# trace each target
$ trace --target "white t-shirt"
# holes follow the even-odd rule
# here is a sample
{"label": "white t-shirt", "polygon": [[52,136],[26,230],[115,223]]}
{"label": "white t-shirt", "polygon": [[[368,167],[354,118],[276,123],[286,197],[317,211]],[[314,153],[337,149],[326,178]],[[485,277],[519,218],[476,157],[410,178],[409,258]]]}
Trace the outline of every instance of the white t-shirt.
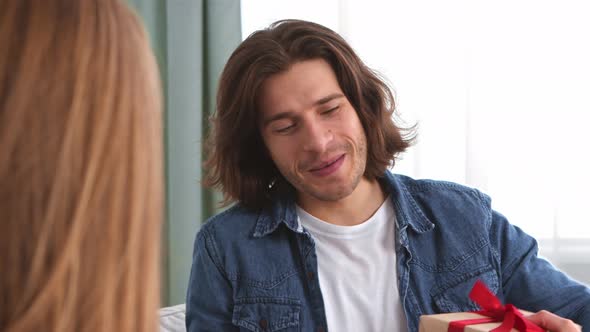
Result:
{"label": "white t-shirt", "polygon": [[328,223],[314,217],[299,207],[297,211],[300,223],[312,236],[315,242],[318,264],[318,275],[324,302],[328,328],[331,331],[408,331],[399,295],[397,283],[395,243],[395,216],[392,201],[388,197],[373,216],[363,223],[353,226],[341,226]]}

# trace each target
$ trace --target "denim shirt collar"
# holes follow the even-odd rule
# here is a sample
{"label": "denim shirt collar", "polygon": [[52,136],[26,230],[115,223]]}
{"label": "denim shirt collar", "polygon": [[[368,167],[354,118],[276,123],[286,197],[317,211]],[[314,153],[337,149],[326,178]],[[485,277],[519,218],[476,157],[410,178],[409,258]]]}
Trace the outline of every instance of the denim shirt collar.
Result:
{"label": "denim shirt collar", "polygon": [[253,235],[254,238],[263,237],[273,232],[278,228],[281,223],[285,224],[287,228],[295,232],[301,232],[299,229],[299,223],[296,211],[295,195],[286,195],[281,197],[277,197],[274,201],[270,209],[266,209],[259,213]]}
{"label": "denim shirt collar", "polygon": [[383,178],[390,191],[390,198],[393,203],[397,218],[398,229],[403,229],[409,226],[416,232],[420,234],[434,229],[435,225],[430,221],[414,198],[408,187],[403,183],[401,178],[388,171],[387,170]]}
{"label": "denim shirt collar", "polygon": [[[403,229],[409,226],[417,233],[422,233],[427,232],[433,229],[435,225],[429,220],[413,197],[409,190],[404,184],[399,177],[387,170],[382,178],[383,183],[388,187],[390,195],[397,217],[397,229]],[[275,199],[271,208],[259,213],[258,219],[254,230],[253,237],[263,237],[274,232],[278,228],[280,224],[284,224],[289,229],[294,232],[300,233],[298,217],[296,212],[295,197],[292,195]]]}

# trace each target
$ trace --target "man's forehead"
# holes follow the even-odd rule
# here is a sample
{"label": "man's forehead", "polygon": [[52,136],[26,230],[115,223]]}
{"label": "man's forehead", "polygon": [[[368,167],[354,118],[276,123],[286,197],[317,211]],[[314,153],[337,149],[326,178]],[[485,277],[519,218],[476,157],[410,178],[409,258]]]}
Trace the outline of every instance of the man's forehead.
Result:
{"label": "man's forehead", "polygon": [[322,100],[334,95],[342,93],[335,75],[329,65],[324,60],[308,60],[308,61],[297,63],[293,65],[286,71],[274,75],[266,79],[261,86],[258,103],[264,113],[270,113],[292,111],[303,108],[304,109],[312,106]]}

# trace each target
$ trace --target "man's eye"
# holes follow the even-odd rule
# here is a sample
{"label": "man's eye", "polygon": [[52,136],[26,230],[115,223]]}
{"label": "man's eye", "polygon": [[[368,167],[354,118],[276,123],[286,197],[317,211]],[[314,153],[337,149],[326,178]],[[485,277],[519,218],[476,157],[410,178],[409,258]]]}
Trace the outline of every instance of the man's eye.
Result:
{"label": "man's eye", "polygon": [[281,134],[289,132],[291,129],[295,127],[294,123],[293,125],[291,125],[277,129],[274,131]]}
{"label": "man's eye", "polygon": [[325,111],[320,114],[324,115],[328,115],[333,113],[337,110],[339,109],[338,105],[337,107],[332,108]]}

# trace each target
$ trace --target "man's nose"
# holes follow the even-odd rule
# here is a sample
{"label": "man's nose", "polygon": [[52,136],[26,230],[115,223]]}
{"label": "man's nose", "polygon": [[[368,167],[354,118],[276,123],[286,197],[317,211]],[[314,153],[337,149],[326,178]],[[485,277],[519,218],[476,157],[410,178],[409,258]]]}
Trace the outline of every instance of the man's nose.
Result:
{"label": "man's nose", "polygon": [[303,150],[310,152],[322,153],[328,148],[329,142],[333,139],[333,135],[331,130],[324,125],[320,123],[316,122],[311,122],[306,125],[306,130],[303,131]]}

